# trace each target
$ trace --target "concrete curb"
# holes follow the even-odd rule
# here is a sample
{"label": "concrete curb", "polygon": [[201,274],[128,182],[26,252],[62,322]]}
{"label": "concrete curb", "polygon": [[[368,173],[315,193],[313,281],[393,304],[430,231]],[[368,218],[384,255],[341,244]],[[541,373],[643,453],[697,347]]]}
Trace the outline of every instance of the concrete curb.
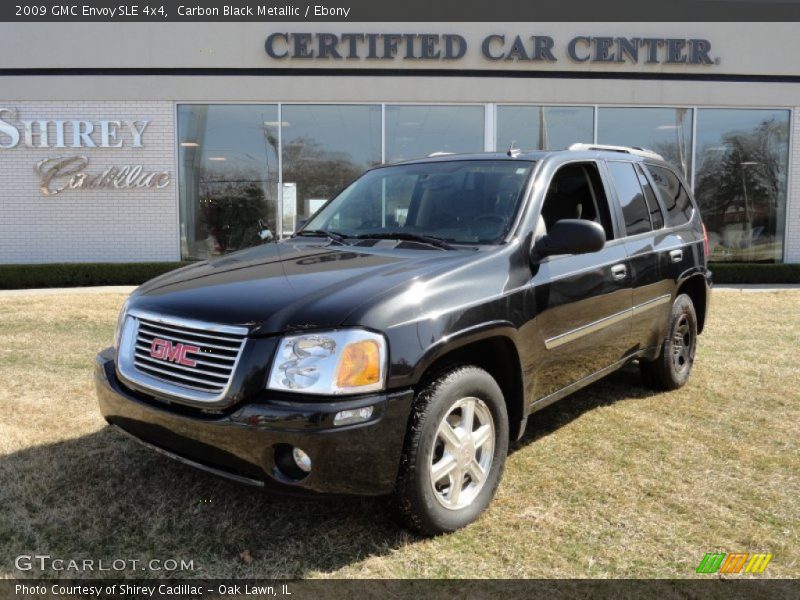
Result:
{"label": "concrete curb", "polygon": [[22,289],[14,290],[0,290],[0,297],[36,296],[59,295],[90,294],[117,293],[129,295],[137,286],[93,286],[91,287],[53,288]]}
{"label": "concrete curb", "polygon": [[789,291],[800,291],[800,284],[720,284],[713,287],[713,291],[728,292],[766,292]]}

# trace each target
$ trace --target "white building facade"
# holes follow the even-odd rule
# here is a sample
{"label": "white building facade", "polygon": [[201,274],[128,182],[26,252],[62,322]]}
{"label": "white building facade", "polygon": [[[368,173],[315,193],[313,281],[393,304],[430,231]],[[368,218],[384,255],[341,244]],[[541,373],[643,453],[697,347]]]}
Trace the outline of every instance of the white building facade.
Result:
{"label": "white building facade", "polygon": [[2,24],[0,53],[0,263],[151,262],[214,257],[260,242],[258,232],[265,227],[281,238],[351,179],[375,164],[419,157],[436,151],[465,152],[507,149],[512,142],[521,149],[562,149],[574,142],[642,146],[661,153],[681,171],[697,197],[709,232],[713,261],[800,263],[800,65],[800,26],[792,23],[316,23]]}

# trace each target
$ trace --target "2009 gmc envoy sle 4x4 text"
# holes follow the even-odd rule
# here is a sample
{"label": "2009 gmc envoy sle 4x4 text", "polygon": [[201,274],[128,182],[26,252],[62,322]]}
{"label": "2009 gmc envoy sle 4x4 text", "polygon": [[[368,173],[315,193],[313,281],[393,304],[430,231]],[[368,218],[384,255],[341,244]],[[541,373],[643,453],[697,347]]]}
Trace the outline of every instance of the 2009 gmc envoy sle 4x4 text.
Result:
{"label": "2009 gmc envoy sle 4x4 text", "polygon": [[146,282],[128,298],[119,316],[114,346],[98,354],[95,375],[100,407],[108,422],[144,443],[183,462],[241,482],[288,493],[392,494],[399,515],[408,526],[427,534],[452,531],[476,519],[492,499],[502,474],[509,443],[522,435],[529,415],[635,359],[646,382],[662,389],[675,389],[687,382],[707,310],[710,281],[705,233],[698,210],[682,178],[656,154],[640,149],[575,145],[567,151],[439,156],[371,169],[333,198],[293,237],[190,266]]}

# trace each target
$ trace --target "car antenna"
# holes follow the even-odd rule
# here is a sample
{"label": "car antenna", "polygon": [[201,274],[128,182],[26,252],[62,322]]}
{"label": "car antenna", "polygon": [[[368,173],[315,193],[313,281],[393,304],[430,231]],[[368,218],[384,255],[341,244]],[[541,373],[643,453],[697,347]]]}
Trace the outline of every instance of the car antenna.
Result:
{"label": "car antenna", "polygon": [[515,147],[515,140],[512,140],[512,141],[507,151],[507,155],[510,157],[514,158],[520,154],[520,150],[519,149]]}

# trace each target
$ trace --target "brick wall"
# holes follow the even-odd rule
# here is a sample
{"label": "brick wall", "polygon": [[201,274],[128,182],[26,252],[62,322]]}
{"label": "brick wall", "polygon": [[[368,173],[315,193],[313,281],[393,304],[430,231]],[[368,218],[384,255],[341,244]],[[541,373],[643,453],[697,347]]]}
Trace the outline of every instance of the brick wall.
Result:
{"label": "brick wall", "polygon": [[800,263],[800,108],[796,108],[793,113],[794,119],[792,126],[792,163],[789,168],[789,176],[787,200],[787,209],[786,229],[784,233],[785,252],[784,257],[787,263]]}
{"label": "brick wall", "polygon": [[[0,108],[16,110],[16,117],[12,118],[6,113],[0,118],[20,128],[20,143],[14,148],[0,148],[0,263],[172,261],[179,258],[177,184],[173,103],[169,102],[139,101],[86,101],[28,102],[0,100]],[[90,160],[85,170],[89,175],[100,174],[109,166],[141,165],[146,170],[170,172],[171,182],[163,189],[117,189],[111,188],[66,190],[54,196],[45,196],[40,191],[40,177],[34,166],[44,158],[85,155]],[[92,136],[99,145],[101,139],[98,121],[103,120],[150,121],[142,136],[143,148],[132,147],[132,136],[124,125],[118,133],[125,145],[120,148],[28,148],[24,143],[23,120],[50,120],[79,119],[93,122],[96,129]],[[49,130],[50,143],[54,144],[55,128],[51,123]],[[9,144],[9,136],[0,133],[0,144]],[[72,143],[71,128],[67,126],[66,145]]]}

